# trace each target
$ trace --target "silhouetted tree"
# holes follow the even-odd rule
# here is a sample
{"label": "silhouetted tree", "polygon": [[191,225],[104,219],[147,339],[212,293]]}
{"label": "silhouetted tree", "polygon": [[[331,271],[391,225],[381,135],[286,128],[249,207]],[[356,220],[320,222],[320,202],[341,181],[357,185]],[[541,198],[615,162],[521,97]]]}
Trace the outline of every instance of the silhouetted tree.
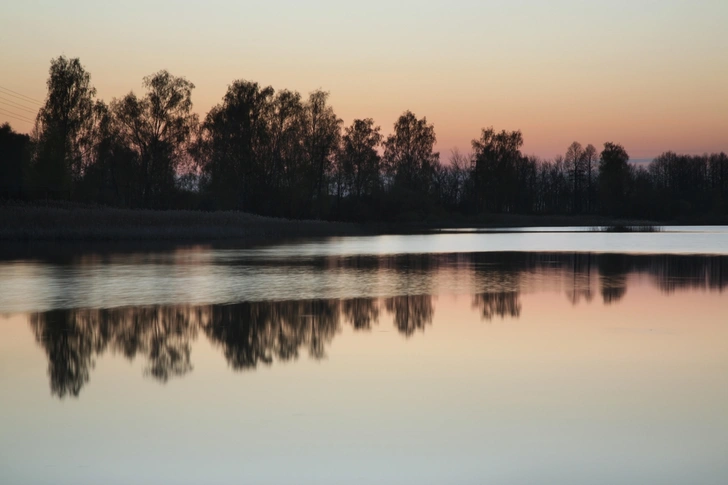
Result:
{"label": "silhouetted tree", "polygon": [[27,135],[14,132],[9,124],[0,125],[0,199],[4,199],[8,198],[17,199],[21,198],[25,195],[28,188],[30,171],[30,156],[31,152],[30,137]]}
{"label": "silhouetted tree", "polygon": [[333,166],[337,148],[340,142],[342,120],[336,116],[331,106],[327,104],[329,93],[319,90],[311,92],[302,112],[302,121],[303,145],[305,149],[307,165],[307,179],[311,182],[310,197],[311,215],[318,217],[325,215],[326,199],[329,193],[327,179],[331,172]]}
{"label": "silhouetted tree", "polygon": [[451,154],[449,164],[443,164],[438,162],[434,167],[433,183],[434,187],[434,194],[442,207],[448,210],[455,211],[457,210],[464,211],[468,210],[466,206],[472,194],[471,176],[472,164],[472,157],[469,155],[464,155],[455,148]]}
{"label": "silhouetted tree", "polygon": [[390,192],[394,195],[390,200],[397,211],[404,213],[420,212],[425,211],[434,167],[439,160],[439,153],[433,151],[436,140],[433,124],[428,124],[426,118],[418,119],[411,111],[406,111],[395,123],[393,133],[385,139],[383,162],[385,173],[388,179]]}
{"label": "silhouetted tree", "polygon": [[310,215],[304,210],[308,205],[307,195],[309,186],[306,178],[301,175],[305,170],[303,141],[301,120],[304,108],[300,93],[285,90],[276,93],[273,103],[273,111],[271,125],[271,131],[272,135],[268,158],[270,162],[270,178],[273,184],[265,201],[268,207],[265,213],[290,217],[302,217]]}
{"label": "silhouetted tree", "polygon": [[350,127],[346,127],[342,140],[342,146],[337,158],[337,165],[341,180],[337,192],[339,199],[345,196],[351,201],[350,210],[355,216],[367,215],[366,205],[371,204],[372,198],[381,190],[381,159],[378,150],[383,138],[380,132],[380,127],[374,125],[374,121],[369,117],[368,119],[355,119]]}
{"label": "silhouetted tree", "polygon": [[482,130],[481,138],[471,142],[474,152],[474,170],[475,188],[478,206],[478,210],[482,212],[514,212],[517,195],[518,163],[523,159],[520,150],[524,140],[520,131],[508,132],[504,130],[497,134],[492,127]]}
{"label": "silhouetted tree", "polygon": [[586,160],[584,154],[584,150],[581,144],[575,141],[569,147],[564,158],[564,162],[569,173],[569,177],[571,181],[571,187],[572,197],[571,212],[576,213],[581,212],[580,202],[581,202],[583,195],[581,191],[584,184],[582,180],[586,178]]}
{"label": "silhouetted tree", "polygon": [[34,131],[35,145],[35,182],[36,190],[49,197],[60,198],[70,198],[74,182],[82,176],[85,162],[88,154],[84,152],[87,147],[93,120],[92,113],[96,91],[90,81],[90,75],[81,64],[78,58],[71,59],[61,56],[52,60],[47,83],[48,92],[45,102],[38,114]]}
{"label": "silhouetted tree", "polygon": [[597,149],[590,143],[584,150],[583,154],[584,166],[586,178],[586,194],[585,198],[586,204],[585,208],[587,212],[592,213],[596,209],[597,205],[595,188],[599,157]]}
{"label": "silhouetted tree", "polygon": [[626,207],[626,191],[630,175],[628,163],[629,157],[626,151],[621,145],[610,142],[606,142],[601,154],[600,163],[600,172],[599,179],[601,200],[603,209],[610,215],[624,215]]}
{"label": "silhouetted tree", "polygon": [[196,116],[191,113],[191,92],[194,87],[192,83],[181,77],[176,77],[164,70],[144,78],[143,85],[148,91],[141,99],[131,92],[121,99],[112,101],[111,108],[119,124],[120,134],[125,144],[133,150],[140,163],[142,182],[142,198],[146,207],[167,207],[175,187],[176,170],[186,152],[192,131],[196,122]]}
{"label": "silhouetted tree", "polygon": [[140,165],[137,155],[131,147],[127,145],[121,134],[120,126],[107,105],[102,101],[96,101],[92,113],[92,128],[88,139],[87,150],[87,160],[82,178],[79,182],[77,188],[77,194],[81,199],[109,205],[128,207],[138,206],[142,198]]}
{"label": "silhouetted tree", "polygon": [[234,208],[256,212],[264,210],[256,203],[267,196],[265,192],[271,185],[271,167],[267,163],[271,154],[270,145],[273,137],[271,123],[274,110],[273,102],[274,92],[272,87],[261,88],[257,83],[239,80],[230,86],[221,104],[212,108],[206,117],[200,142],[206,144],[202,149],[207,155],[204,159],[204,170],[207,177],[205,189],[215,196],[218,207],[230,209]]}

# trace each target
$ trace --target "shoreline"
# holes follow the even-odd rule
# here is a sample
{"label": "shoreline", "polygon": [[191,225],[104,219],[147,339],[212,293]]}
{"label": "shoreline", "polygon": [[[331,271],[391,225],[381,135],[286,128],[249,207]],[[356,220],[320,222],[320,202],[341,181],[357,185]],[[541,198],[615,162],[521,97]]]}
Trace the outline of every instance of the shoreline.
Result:
{"label": "shoreline", "polygon": [[685,221],[656,221],[613,218],[583,215],[534,215],[500,214],[404,222],[349,223],[312,220],[293,220],[269,217],[234,211],[209,212],[186,210],[163,210],[125,209],[60,202],[45,203],[0,203],[0,242],[58,241],[85,242],[117,241],[121,242],[144,241],[171,241],[191,243],[201,243],[215,241],[260,241],[293,238],[380,235],[387,234],[409,234],[458,232],[464,229],[512,229],[528,227],[632,227],[674,225],[716,225],[728,222],[717,218],[704,218]]}
{"label": "shoreline", "polygon": [[162,241],[199,242],[225,240],[239,240],[356,235],[362,235],[365,229],[357,224],[308,220],[292,220],[260,216],[248,213],[232,211],[208,212],[185,210],[166,210],[122,209],[99,206],[89,206],[65,203],[45,204],[0,204],[0,241],[12,242],[35,241],[130,241]]}

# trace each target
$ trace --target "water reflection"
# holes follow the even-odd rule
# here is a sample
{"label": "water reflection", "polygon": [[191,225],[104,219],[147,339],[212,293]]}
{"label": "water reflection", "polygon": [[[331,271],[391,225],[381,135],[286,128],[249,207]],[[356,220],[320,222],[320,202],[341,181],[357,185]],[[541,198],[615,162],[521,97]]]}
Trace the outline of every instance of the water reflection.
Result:
{"label": "water reflection", "polygon": [[[356,328],[368,328],[378,321],[379,303],[371,299],[356,299],[346,301],[326,300],[271,302],[247,302],[229,305],[129,307],[99,310],[57,310],[32,314],[29,320],[37,343],[44,349],[48,359],[48,373],[52,394],[59,397],[77,396],[88,381],[96,357],[108,351],[120,354],[130,360],[140,355],[146,362],[144,374],[163,383],[171,378],[182,376],[192,370],[191,349],[193,341],[200,331],[222,351],[232,370],[248,370],[277,361],[296,360],[304,349],[313,360],[326,357],[326,347],[340,330],[343,319]],[[413,299],[395,299],[391,309],[403,333],[407,335],[430,322],[433,314],[430,296]]]}
{"label": "water reflection", "polygon": [[[617,302],[626,294],[628,274],[645,274],[667,291],[684,287],[719,289],[725,288],[728,269],[728,256],[638,255],[574,253],[464,253],[416,255],[298,257],[286,259],[249,258],[238,253],[198,248],[188,252],[180,251],[173,257],[168,255],[123,255],[80,258],[59,263],[19,262],[0,264],[0,313],[17,313],[59,309],[192,304],[196,305],[217,304],[246,301],[381,298],[449,293],[470,295],[527,292],[560,289],[572,303],[588,302],[600,295],[605,304]],[[366,317],[358,325],[363,328],[370,326]],[[402,305],[390,302],[392,309]]]}
{"label": "water reflection", "polygon": [[[356,331],[370,331],[386,313],[397,331],[406,339],[423,332],[432,323],[436,308],[433,294],[404,294],[379,298],[367,297],[272,301],[249,301],[231,304],[131,306],[107,309],[62,309],[31,313],[29,320],[36,342],[46,352],[51,392],[58,397],[77,396],[88,382],[97,357],[107,352],[121,355],[128,359],[142,358],[145,363],[143,374],[161,383],[193,371],[192,344],[201,332],[222,352],[231,368],[237,371],[251,370],[280,361],[296,360],[304,352],[312,359],[325,359],[327,347],[346,324]],[[523,310],[521,295],[525,292],[561,290],[572,304],[593,304],[596,287],[604,305],[616,305],[626,294],[636,276],[648,275],[651,282],[665,294],[687,289],[722,291],[727,286],[728,257],[593,255],[571,255],[504,253],[428,257],[340,260],[329,262],[339,266],[382,265],[394,271],[430,278],[444,268],[456,268],[459,278],[472,277],[471,288],[481,290],[472,293],[472,308],[484,322],[496,319],[519,319]]]}
{"label": "water reflection", "polygon": [[122,355],[131,360],[140,355],[146,359],[145,374],[161,382],[166,382],[169,378],[183,375],[192,370],[191,355],[191,342],[197,335],[199,318],[204,312],[202,308],[161,307],[137,307],[97,310],[88,309],[72,310],[58,310],[32,314],[30,318],[30,324],[37,342],[46,352],[48,359],[48,373],[51,383],[51,392],[59,397],[78,396],[83,385],[88,382],[90,371],[94,366],[94,357],[109,350]]}
{"label": "water reflection", "polygon": [[434,311],[432,296],[428,295],[407,295],[385,299],[385,309],[393,315],[394,324],[398,331],[406,337],[410,337],[417,331],[424,331],[425,327],[432,322]]}
{"label": "water reflection", "polygon": [[499,293],[483,293],[475,295],[473,299],[473,308],[477,308],[483,320],[489,321],[497,317],[503,319],[508,318],[519,318],[521,311],[520,293],[516,292],[501,292]]}

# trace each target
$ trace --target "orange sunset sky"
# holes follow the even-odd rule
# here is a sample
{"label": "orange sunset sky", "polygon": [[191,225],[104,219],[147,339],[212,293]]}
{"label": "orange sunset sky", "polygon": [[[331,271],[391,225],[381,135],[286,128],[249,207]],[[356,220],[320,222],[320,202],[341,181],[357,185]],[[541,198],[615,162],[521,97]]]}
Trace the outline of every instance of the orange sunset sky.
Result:
{"label": "orange sunset sky", "polygon": [[607,140],[624,144],[633,159],[649,159],[667,150],[689,153],[728,151],[728,0],[601,1],[553,0],[549,1],[397,0],[358,2],[327,0],[289,1],[187,1],[133,0],[113,2],[84,0],[4,2],[0,16],[0,83],[0,123],[8,121],[19,131],[29,132],[32,124],[17,118],[33,119],[37,103],[6,95],[8,90],[42,101],[50,59],[59,55],[81,58],[101,98],[109,101],[131,90],[141,91],[141,78],[163,68],[194,82],[194,109],[202,116],[221,99],[229,82],[240,78],[307,93],[319,87],[331,92],[331,104],[347,125],[355,118],[372,117],[388,134],[397,116],[407,109],[435,124],[439,149],[446,158],[453,147],[466,152],[482,127],[523,131],[525,141],[524,152],[550,158],[564,151],[573,140],[600,146]]}

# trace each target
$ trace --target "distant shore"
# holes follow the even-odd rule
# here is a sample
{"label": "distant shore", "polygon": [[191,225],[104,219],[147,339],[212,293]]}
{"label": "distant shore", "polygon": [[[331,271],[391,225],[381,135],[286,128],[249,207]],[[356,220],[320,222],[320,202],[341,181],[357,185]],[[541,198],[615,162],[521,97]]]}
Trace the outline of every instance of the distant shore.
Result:
{"label": "distant shore", "polygon": [[675,224],[724,224],[728,222],[712,219],[662,222],[608,218],[597,216],[535,215],[498,214],[468,218],[460,217],[396,223],[374,223],[362,224],[308,220],[292,220],[260,216],[236,211],[205,212],[201,211],[173,210],[168,211],[124,209],[58,202],[45,203],[0,203],[0,241],[202,241],[246,239],[264,240],[268,239],[418,233],[449,230],[536,227],[594,227],[657,226]]}

